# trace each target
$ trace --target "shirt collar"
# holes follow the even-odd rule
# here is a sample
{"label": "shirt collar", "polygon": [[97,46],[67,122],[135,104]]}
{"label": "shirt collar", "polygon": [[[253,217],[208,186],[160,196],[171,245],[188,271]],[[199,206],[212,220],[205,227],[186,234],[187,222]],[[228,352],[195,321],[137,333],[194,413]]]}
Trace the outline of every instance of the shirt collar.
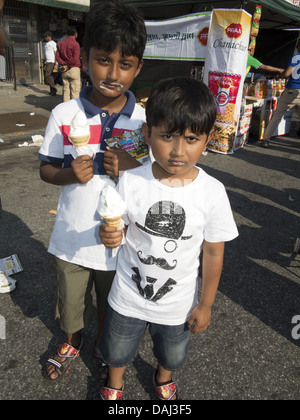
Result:
{"label": "shirt collar", "polygon": [[[88,86],[83,89],[80,93],[80,99],[83,105],[85,111],[88,117],[92,117],[100,113],[105,110],[98,107],[92,104],[88,98],[88,93],[92,90],[92,86]],[[136,102],[135,95],[129,90],[124,93],[127,98],[127,101],[125,105],[121,111],[116,115],[123,115],[129,117],[127,118],[131,118]]]}

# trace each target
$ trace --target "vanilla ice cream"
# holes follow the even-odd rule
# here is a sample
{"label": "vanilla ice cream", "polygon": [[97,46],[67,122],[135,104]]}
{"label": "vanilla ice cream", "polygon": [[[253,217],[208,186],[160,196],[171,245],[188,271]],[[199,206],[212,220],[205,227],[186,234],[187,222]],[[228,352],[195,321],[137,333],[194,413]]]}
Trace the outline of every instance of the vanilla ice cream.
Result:
{"label": "vanilla ice cream", "polygon": [[126,205],[124,201],[121,197],[119,193],[110,185],[106,185],[103,189],[100,198],[100,203],[99,212],[101,216],[106,222],[108,224],[112,226],[120,226],[122,217],[126,209]]}
{"label": "vanilla ice cream", "polygon": [[83,111],[79,110],[74,117],[71,122],[70,127],[69,138],[72,143],[76,146],[77,141],[76,140],[76,139],[81,138],[86,138],[90,136],[90,128],[85,114]]}
{"label": "vanilla ice cream", "polygon": [[93,156],[93,152],[89,146],[87,146],[90,138],[90,128],[85,114],[83,111],[79,110],[74,117],[71,122],[69,135],[68,137],[70,141],[74,146],[76,150],[75,156],[77,157],[84,154],[88,154],[89,156]]}

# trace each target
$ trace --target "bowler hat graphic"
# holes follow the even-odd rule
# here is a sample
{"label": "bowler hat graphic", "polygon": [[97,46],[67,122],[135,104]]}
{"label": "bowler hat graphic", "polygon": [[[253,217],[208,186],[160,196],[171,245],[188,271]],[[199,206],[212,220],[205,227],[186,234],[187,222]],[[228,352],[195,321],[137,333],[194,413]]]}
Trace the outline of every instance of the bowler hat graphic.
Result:
{"label": "bowler hat graphic", "polygon": [[171,201],[160,201],[151,206],[151,207],[148,211],[145,221],[145,227],[136,222],[137,227],[145,232],[150,234],[154,236],[163,237],[173,239],[189,240],[192,236],[182,236],[185,227],[186,217],[184,209],[178,204]]}

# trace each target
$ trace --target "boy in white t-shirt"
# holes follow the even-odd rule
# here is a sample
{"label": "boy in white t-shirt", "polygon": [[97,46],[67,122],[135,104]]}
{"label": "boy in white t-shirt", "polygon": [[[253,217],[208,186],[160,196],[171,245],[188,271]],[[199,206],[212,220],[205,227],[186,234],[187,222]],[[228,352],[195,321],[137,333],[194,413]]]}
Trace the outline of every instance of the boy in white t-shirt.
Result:
{"label": "boy in white t-shirt", "polygon": [[[100,392],[102,399],[121,399],[123,391],[123,376],[126,367],[134,358],[147,326],[152,337],[158,365],[154,378],[155,391],[160,399],[180,399],[175,383],[172,379],[172,371],[182,366],[187,356],[191,332],[198,333],[207,329],[211,319],[211,308],[215,299],[223,265],[224,242],[234,239],[238,233],[224,186],[196,166],[212,135],[216,112],[215,100],[207,86],[193,79],[177,78],[163,80],[156,86],[147,103],[146,110],[147,124],[143,124],[143,130],[156,162],[125,172],[120,180],[118,190],[128,206],[124,218],[126,228],[126,243],[120,248],[116,275],[108,298],[109,310],[98,348],[103,359],[109,366],[109,374],[107,382]],[[100,233],[103,244],[110,249],[121,245],[123,231],[101,224]],[[202,268],[202,287],[201,298],[198,304],[198,272],[201,251],[203,251]]]}

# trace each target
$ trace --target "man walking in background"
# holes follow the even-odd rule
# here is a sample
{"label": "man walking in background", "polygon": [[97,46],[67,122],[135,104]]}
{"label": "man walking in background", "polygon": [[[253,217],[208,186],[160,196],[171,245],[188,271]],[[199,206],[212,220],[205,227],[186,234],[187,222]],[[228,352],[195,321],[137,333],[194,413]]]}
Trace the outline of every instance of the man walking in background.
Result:
{"label": "man walking in background", "polygon": [[67,37],[60,42],[57,47],[56,59],[60,65],[60,72],[62,73],[63,89],[63,101],[65,102],[71,99],[79,97],[80,92],[81,88],[81,75],[80,70],[81,66],[80,55],[80,46],[76,39],[78,35],[77,31],[74,27],[69,27],[67,31]]}
{"label": "man walking in background", "polygon": [[50,87],[50,90],[49,95],[51,96],[55,96],[57,91],[56,87],[55,86],[55,82],[53,72],[55,66],[56,60],[55,56],[56,54],[56,48],[57,48],[56,44],[57,43],[52,40],[52,32],[48,31],[44,33],[44,38],[45,42],[44,47],[45,72],[45,80]]}

